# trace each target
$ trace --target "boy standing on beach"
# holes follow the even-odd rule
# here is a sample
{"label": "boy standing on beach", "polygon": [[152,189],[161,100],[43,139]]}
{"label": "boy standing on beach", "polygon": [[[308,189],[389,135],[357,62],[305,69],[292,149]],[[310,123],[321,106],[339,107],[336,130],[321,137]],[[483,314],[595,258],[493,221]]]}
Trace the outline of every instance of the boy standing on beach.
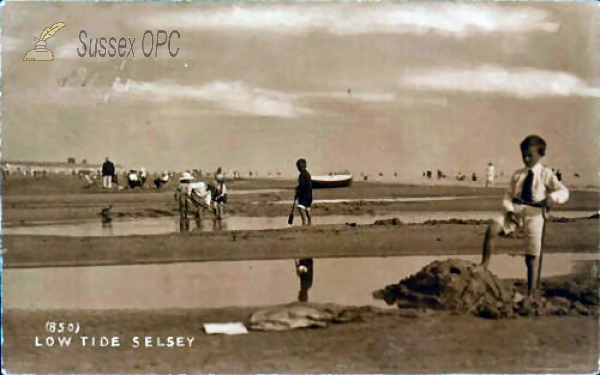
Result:
{"label": "boy standing on beach", "polygon": [[[213,197],[214,203],[214,212],[217,220],[221,220],[223,215],[223,208],[227,201],[227,187],[224,175],[219,172],[216,176],[215,196]],[[219,167],[219,171],[221,170]]]}
{"label": "boy standing on beach", "polygon": [[312,181],[310,173],[307,170],[307,163],[305,159],[302,158],[297,160],[296,165],[299,172],[298,185],[296,188],[295,197],[302,221],[302,225],[311,225],[311,214],[310,214],[312,202]]}
{"label": "boy standing on beach", "polygon": [[504,216],[493,221],[488,228],[485,237],[481,265],[487,268],[493,249],[494,238],[498,236],[507,236],[519,228],[523,228],[526,234],[527,246],[525,253],[525,261],[527,269],[528,291],[528,296],[533,297],[540,274],[539,265],[545,226],[547,208],[552,204],[563,204],[569,200],[569,191],[556,177],[550,168],[543,166],[540,162],[546,152],[546,141],[537,135],[530,135],[523,140],[520,145],[522,159],[525,167],[516,171],[511,178],[509,187],[503,200]]}
{"label": "boy standing on beach", "polygon": [[[312,189],[312,181],[310,173],[307,170],[307,162],[303,157],[297,160],[296,165],[299,172],[298,185],[296,188],[295,197],[300,214],[303,226],[311,226],[311,221]],[[298,297],[299,302],[308,302],[308,290],[311,288],[313,280],[313,258],[305,258],[303,259],[295,260],[296,272],[300,279],[300,289]]]}

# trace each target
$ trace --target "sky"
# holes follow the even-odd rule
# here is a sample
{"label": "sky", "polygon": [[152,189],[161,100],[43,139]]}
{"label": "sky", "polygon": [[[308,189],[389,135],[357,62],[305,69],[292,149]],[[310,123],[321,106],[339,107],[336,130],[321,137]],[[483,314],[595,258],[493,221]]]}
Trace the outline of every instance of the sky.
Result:
{"label": "sky", "polygon": [[[71,156],[100,162],[107,156],[121,165],[152,170],[197,168],[211,171],[218,166],[243,172],[295,174],[295,159],[305,157],[312,175],[347,170],[356,174],[397,174],[407,181],[419,178],[424,169],[441,169],[448,174],[482,172],[489,161],[507,173],[521,166],[519,144],[526,135],[539,134],[548,141],[546,164],[563,170],[567,180],[577,171],[587,183],[598,184],[600,99],[599,56],[597,47],[599,9],[594,3],[349,3],[333,2],[292,4],[84,3],[10,2],[2,8],[2,159],[7,160],[62,161]],[[81,29],[91,38],[136,38],[133,47],[135,57],[79,57]],[[46,27],[58,22],[67,24],[46,42],[56,58],[51,62],[23,62],[23,58]],[[141,47],[145,30],[179,31],[170,41],[179,54],[172,58],[165,45],[146,58]],[[149,35],[143,45],[149,51]]]}

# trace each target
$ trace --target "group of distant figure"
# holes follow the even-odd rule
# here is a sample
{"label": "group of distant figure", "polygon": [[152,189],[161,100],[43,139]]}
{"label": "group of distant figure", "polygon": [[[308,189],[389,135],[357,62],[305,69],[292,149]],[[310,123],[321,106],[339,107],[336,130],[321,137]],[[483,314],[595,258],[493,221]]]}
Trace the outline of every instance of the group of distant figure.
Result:
{"label": "group of distant figure", "polygon": [[[125,188],[119,184],[119,175],[115,169],[114,163],[111,162],[109,158],[106,158],[101,170],[102,180],[102,189],[112,189],[114,184],[120,189]],[[123,172],[122,175],[126,182],[126,187],[130,189],[143,188],[147,186],[148,178],[148,174],[145,168],[141,167],[139,170],[131,169],[127,172]],[[173,174],[165,170],[161,175],[156,176],[153,182],[155,188],[159,189],[168,183]]]}
{"label": "group of distant figure", "polygon": [[[187,171],[183,173],[179,180],[179,184],[175,190],[175,198],[179,205],[180,218],[186,220],[194,209],[197,220],[201,218],[204,209],[209,209],[213,211],[216,218],[220,220],[223,214],[223,207],[227,201],[227,189],[224,175],[220,166],[214,176],[215,181],[207,184],[200,181],[195,181],[197,177],[202,177],[202,171],[195,169],[191,172]],[[107,156],[102,166],[102,189],[112,189],[114,183],[121,189],[115,167]],[[128,189],[145,188],[148,180],[148,175],[144,167],[139,170],[132,169],[125,173]],[[154,187],[157,189],[163,188],[175,174],[165,171],[153,180]],[[238,174],[234,174],[234,179],[237,175]]]}
{"label": "group of distant figure", "polygon": [[[497,176],[494,165],[490,162],[487,166],[485,172],[485,187],[489,187],[493,186],[494,181]],[[459,171],[455,177],[457,181],[468,181],[468,176]],[[561,170],[552,168],[552,171],[559,181],[563,181],[563,176]],[[438,168],[437,173],[437,179],[439,180],[446,179],[448,176],[440,170]],[[423,172],[423,177],[429,179],[433,179],[433,171],[428,170]],[[470,179],[473,183],[478,181],[478,175],[474,172],[473,172]],[[574,173],[574,177],[579,178],[580,176],[578,173]],[[504,172],[500,172],[500,177],[504,177]]]}

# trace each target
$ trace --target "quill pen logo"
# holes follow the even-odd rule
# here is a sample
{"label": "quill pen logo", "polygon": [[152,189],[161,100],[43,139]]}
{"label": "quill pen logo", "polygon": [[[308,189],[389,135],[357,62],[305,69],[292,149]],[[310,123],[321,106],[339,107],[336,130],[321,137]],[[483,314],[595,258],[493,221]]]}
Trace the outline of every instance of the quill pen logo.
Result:
{"label": "quill pen logo", "polygon": [[30,50],[24,57],[23,61],[53,61],[54,57],[51,50],[47,49],[47,45],[46,41],[52,37],[55,33],[66,25],[64,22],[58,22],[49,27],[45,28],[41,34],[39,38],[34,37],[35,44],[34,49]]}

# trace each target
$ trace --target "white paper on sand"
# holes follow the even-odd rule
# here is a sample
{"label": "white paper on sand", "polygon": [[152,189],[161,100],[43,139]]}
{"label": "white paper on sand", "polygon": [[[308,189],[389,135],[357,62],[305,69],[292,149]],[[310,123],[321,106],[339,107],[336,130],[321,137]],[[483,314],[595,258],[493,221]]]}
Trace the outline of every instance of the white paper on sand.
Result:
{"label": "white paper on sand", "polygon": [[204,328],[207,334],[222,334],[231,335],[244,334],[248,333],[247,329],[246,329],[245,325],[239,322],[234,322],[230,323],[205,323]]}

